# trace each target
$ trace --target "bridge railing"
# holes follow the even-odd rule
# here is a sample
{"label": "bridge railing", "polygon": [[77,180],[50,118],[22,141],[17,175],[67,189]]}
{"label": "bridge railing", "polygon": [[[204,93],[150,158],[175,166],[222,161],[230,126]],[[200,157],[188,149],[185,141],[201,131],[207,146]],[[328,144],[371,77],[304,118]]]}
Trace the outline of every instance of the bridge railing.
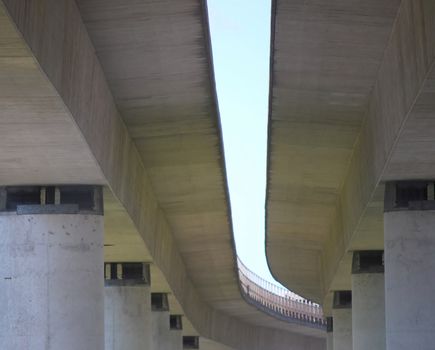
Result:
{"label": "bridge railing", "polygon": [[242,290],[248,300],[263,310],[286,321],[305,325],[309,327],[318,328],[326,328],[326,321],[323,316],[323,312],[321,306],[312,302],[302,298],[282,287],[276,285],[262,278],[247,268],[238,257],[238,269]]}

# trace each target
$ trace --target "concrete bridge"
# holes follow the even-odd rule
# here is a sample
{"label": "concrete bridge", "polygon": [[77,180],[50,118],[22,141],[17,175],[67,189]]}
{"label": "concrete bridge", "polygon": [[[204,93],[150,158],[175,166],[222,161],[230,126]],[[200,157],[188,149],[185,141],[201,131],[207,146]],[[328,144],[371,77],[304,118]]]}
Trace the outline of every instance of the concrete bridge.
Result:
{"label": "concrete bridge", "polygon": [[[205,2],[197,0],[2,0],[0,4],[0,213],[0,348],[5,350],[200,349],[280,350],[363,349],[430,349],[433,310],[426,304],[433,291],[431,280],[432,265],[433,179],[432,65],[435,52],[435,5],[430,0],[310,1],[277,0],[273,2],[266,251],[272,273],[281,283],[311,301],[295,302],[257,281],[251,272],[238,266],[233,237]],[[328,334],[318,304],[328,317]]]}
{"label": "concrete bridge", "polygon": [[435,2],[410,0],[307,2],[276,0],[274,4],[274,30],[271,95],[270,101],[266,247],[270,268],[277,279],[301,295],[322,304],[327,315],[333,317],[333,349],[433,349],[433,301],[434,241],[432,225],[434,219],[433,192],[435,141],[435,98],[433,86],[435,49]]}
{"label": "concrete bridge", "polygon": [[294,349],[323,348],[325,341],[324,331],[295,322],[284,322],[246,302],[239,283],[231,224],[220,131],[211,61],[210,43],[205,4],[201,1],[92,1],[55,0],[17,1],[2,1],[0,9],[0,183],[3,188],[0,222],[1,294],[0,349],[42,349],[180,349],[184,347],[211,349],[287,349],[290,343]]}

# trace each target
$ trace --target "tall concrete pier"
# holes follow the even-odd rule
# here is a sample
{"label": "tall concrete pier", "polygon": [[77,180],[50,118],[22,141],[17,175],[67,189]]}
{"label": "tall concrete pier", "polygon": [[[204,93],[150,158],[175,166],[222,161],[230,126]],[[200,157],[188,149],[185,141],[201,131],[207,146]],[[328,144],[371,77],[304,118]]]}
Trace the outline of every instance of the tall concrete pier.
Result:
{"label": "tall concrete pier", "polygon": [[352,350],[352,291],[335,291],[334,294],[334,303],[332,312],[334,325],[333,340],[333,350]]}
{"label": "tall concrete pier", "polygon": [[152,324],[151,306],[150,273],[149,265],[140,262],[122,263],[113,262],[105,264],[105,293],[104,297],[105,311],[105,350],[121,350],[125,349],[134,350],[152,350],[152,334],[151,330]]}
{"label": "tall concrete pier", "polygon": [[103,226],[101,188],[92,186],[44,187],[15,187],[2,190],[3,205],[0,209],[0,290],[0,302],[2,309],[0,320],[0,348],[7,350],[17,349],[30,350],[80,349],[89,350],[104,350],[103,261]]}
{"label": "tall concrete pier", "polygon": [[358,251],[353,253],[352,276],[352,328],[353,350],[362,350],[366,349],[381,350],[385,350],[386,343],[385,338],[385,298],[384,275],[384,266],[383,251]]}
{"label": "tall concrete pier", "polygon": [[428,350],[433,348],[433,330],[435,326],[433,315],[435,308],[432,303],[435,289],[432,277],[435,266],[434,246],[435,240],[433,229],[435,222],[435,201],[433,195],[433,182],[417,181],[408,181],[404,182],[391,182],[386,185],[384,222],[385,228],[385,289],[386,331],[387,349],[417,349]]}

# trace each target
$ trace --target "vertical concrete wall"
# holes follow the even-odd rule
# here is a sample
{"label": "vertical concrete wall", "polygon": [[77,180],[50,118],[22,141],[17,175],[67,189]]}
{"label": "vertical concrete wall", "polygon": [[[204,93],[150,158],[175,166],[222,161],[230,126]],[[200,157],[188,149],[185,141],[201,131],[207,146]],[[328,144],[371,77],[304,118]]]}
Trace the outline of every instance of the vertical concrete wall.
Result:
{"label": "vertical concrete wall", "polygon": [[361,273],[352,275],[352,328],[353,350],[385,350],[386,345],[385,334],[385,312],[384,273]]}
{"label": "vertical concrete wall", "polygon": [[333,309],[332,313],[333,317],[334,326],[333,337],[333,342],[334,350],[352,350],[352,308],[346,308],[344,309]]}
{"label": "vertical concrete wall", "polygon": [[152,311],[152,344],[151,346],[152,350],[183,350],[182,339],[182,330],[171,330],[169,323],[169,312],[165,311]]}
{"label": "vertical concrete wall", "polygon": [[152,332],[151,319],[150,287],[143,285],[138,285],[134,286],[105,286],[105,350],[151,350],[151,336]]}
{"label": "vertical concrete wall", "polygon": [[104,350],[103,263],[103,217],[92,215],[21,215],[2,213],[0,219],[0,350]]}
{"label": "vertical concrete wall", "polygon": [[384,213],[385,261],[385,294],[386,316],[386,341],[388,350],[431,350],[435,349],[434,337],[435,325],[435,211],[431,210],[424,211],[418,210],[405,210]]}

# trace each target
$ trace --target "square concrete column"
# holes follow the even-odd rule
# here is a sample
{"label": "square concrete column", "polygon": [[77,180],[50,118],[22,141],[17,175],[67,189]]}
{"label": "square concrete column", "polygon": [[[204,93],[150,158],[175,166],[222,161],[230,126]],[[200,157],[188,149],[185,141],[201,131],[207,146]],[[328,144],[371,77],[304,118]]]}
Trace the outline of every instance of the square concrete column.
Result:
{"label": "square concrete column", "polygon": [[99,186],[28,186],[0,188],[0,350],[104,350],[103,259],[103,231],[102,192]]}
{"label": "square concrete column", "polygon": [[383,251],[357,251],[353,253],[352,276],[352,326],[353,350],[385,350],[386,345],[385,336],[385,299]]}
{"label": "square concrete column", "polygon": [[151,350],[151,335],[152,331],[151,322],[151,303],[150,280],[150,269],[148,264],[137,262],[119,263],[112,262],[105,264],[105,350]]}
{"label": "square concrete column", "polygon": [[385,291],[386,313],[386,341],[388,350],[407,350],[411,349],[434,350],[435,317],[435,207],[433,182],[419,181],[401,181],[386,183],[384,222],[385,256]]}
{"label": "square concrete column", "polygon": [[352,291],[335,291],[334,293],[333,308],[332,312],[334,325],[333,338],[333,344],[334,350],[352,350]]}

